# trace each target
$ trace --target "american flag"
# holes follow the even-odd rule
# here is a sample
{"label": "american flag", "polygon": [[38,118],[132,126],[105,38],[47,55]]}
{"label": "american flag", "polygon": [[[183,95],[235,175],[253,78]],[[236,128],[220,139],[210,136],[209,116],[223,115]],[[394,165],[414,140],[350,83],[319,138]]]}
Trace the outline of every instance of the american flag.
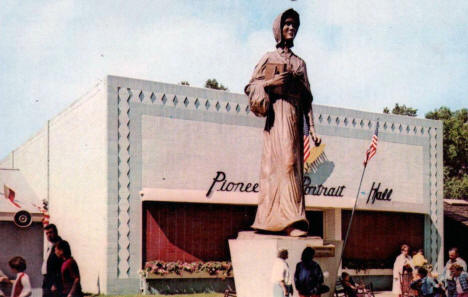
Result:
{"label": "american flag", "polygon": [[367,166],[367,164],[370,160],[376,153],[377,152],[378,138],[378,133],[379,123],[377,122],[375,131],[373,137],[372,135],[372,140],[369,147],[366,152],[366,158],[364,162],[364,166]]}
{"label": "american flag", "polygon": [[309,127],[306,120],[305,115],[303,120],[304,124],[303,130],[304,134],[303,139],[304,146],[303,144],[304,150],[304,154],[303,162],[306,163],[307,159],[310,155],[310,142],[309,131],[310,133]]}

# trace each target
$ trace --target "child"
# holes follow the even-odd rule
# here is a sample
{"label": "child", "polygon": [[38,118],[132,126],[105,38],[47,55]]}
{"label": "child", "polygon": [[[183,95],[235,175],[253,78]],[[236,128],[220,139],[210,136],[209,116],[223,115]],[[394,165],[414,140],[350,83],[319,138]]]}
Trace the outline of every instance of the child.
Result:
{"label": "child", "polygon": [[23,257],[16,256],[11,259],[8,263],[12,271],[12,272],[16,274],[16,278],[13,282],[6,277],[0,277],[0,282],[8,282],[13,284],[11,292],[11,297],[26,297],[30,296],[32,292],[29,277],[24,271],[26,270],[26,262]]}
{"label": "child", "polygon": [[434,297],[435,295],[436,289],[440,287],[439,286],[432,278],[427,276],[428,273],[426,269],[422,267],[419,267],[417,271],[417,275],[419,278],[411,283],[410,287],[413,289],[418,291],[420,296],[429,297]]}
{"label": "child", "polygon": [[462,266],[458,264],[453,264],[450,268],[450,270],[456,283],[457,297],[468,297],[468,273],[464,272]]}
{"label": "child", "polygon": [[346,296],[351,297],[356,297],[357,295],[358,290],[358,286],[355,284],[350,275],[346,272],[342,272],[342,274],[341,276],[344,289]]}
{"label": "child", "polygon": [[423,249],[419,249],[417,253],[413,256],[412,261],[413,261],[413,265],[415,268],[422,267],[426,264],[427,264],[427,261],[424,256],[424,251]]}

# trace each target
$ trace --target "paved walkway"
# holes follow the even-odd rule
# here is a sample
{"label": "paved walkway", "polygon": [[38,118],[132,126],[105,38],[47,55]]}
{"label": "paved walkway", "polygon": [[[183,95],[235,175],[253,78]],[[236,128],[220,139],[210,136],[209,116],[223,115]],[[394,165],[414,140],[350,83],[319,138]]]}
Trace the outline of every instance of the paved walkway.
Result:
{"label": "paved walkway", "polygon": [[397,296],[393,294],[392,291],[378,291],[374,292],[375,296],[378,297],[395,297]]}

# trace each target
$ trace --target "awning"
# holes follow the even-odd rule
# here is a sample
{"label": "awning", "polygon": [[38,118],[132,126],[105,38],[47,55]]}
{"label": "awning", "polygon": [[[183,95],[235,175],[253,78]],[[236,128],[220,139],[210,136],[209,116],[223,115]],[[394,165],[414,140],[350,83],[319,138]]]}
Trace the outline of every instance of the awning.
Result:
{"label": "awning", "polygon": [[[139,193],[141,201],[173,202],[188,203],[222,204],[241,205],[258,205],[258,193],[254,192],[226,191],[191,190],[183,189],[149,188],[144,187]],[[341,209],[351,210],[354,206],[355,201],[355,197],[343,197],[323,196],[305,195],[305,204],[306,210]],[[427,214],[426,209],[418,204],[401,202],[395,203],[391,201],[377,205],[371,203],[367,203],[367,200],[361,197],[358,201],[356,209],[370,211],[398,212]]]}
{"label": "awning", "polygon": [[[240,192],[225,192],[213,191],[208,195],[207,191],[197,190],[174,189],[152,188],[143,188],[139,193],[142,201],[176,202],[195,203],[220,204],[243,205],[257,205],[258,201],[258,193],[248,192],[250,193]],[[347,198],[321,197],[306,195],[305,198],[305,204],[307,209],[328,209],[332,208],[351,209],[354,204],[354,200]]]}

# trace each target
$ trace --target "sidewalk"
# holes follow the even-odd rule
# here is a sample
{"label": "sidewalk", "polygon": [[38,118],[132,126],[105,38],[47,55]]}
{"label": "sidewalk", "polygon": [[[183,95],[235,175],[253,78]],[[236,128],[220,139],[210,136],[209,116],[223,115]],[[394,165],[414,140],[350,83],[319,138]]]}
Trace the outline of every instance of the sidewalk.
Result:
{"label": "sidewalk", "polygon": [[393,294],[392,291],[378,291],[374,292],[374,294],[376,297],[393,297],[397,296]]}

